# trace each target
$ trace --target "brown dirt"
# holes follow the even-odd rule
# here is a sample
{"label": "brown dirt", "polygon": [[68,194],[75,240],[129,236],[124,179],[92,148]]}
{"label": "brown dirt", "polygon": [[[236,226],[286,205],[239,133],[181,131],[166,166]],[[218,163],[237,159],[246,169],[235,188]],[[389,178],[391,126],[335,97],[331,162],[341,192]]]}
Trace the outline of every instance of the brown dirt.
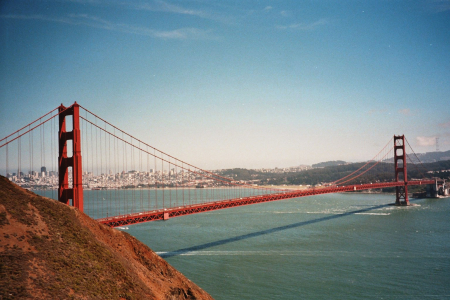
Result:
{"label": "brown dirt", "polygon": [[212,299],[212,297],[172,267],[149,248],[128,234],[105,226],[96,222],[80,211],[50,199],[38,196],[17,186],[0,175],[0,299],[134,299]]}

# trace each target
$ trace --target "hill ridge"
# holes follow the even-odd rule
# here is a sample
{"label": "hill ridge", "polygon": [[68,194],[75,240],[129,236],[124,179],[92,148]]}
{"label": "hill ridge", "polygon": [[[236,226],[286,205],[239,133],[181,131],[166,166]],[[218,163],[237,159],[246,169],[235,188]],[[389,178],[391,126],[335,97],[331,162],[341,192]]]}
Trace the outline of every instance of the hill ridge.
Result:
{"label": "hill ridge", "polygon": [[129,300],[140,299],[212,299],[212,297],[188,279],[145,245],[127,233],[104,226],[77,209],[65,205],[54,200],[39,196],[15,185],[0,175],[0,299],[125,299]]}

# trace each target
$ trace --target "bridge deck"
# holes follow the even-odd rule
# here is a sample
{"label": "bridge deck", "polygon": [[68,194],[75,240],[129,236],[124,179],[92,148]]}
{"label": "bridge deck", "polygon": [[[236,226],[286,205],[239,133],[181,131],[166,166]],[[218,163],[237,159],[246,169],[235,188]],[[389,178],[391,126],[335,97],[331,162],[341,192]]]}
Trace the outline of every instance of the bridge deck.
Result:
{"label": "bridge deck", "polygon": [[[403,186],[405,182],[386,182],[382,183],[365,184],[357,185],[337,186],[322,188],[316,188],[280,193],[246,197],[221,201],[217,201],[194,205],[182,206],[175,208],[164,209],[144,212],[127,215],[98,219],[99,222],[111,227],[115,227],[129,225],[158,220],[164,220],[169,218],[193,214],[240,206],[287,199],[323,194],[347,192],[390,187]],[[434,184],[434,180],[425,180],[421,181],[408,181],[408,186],[415,185]]]}

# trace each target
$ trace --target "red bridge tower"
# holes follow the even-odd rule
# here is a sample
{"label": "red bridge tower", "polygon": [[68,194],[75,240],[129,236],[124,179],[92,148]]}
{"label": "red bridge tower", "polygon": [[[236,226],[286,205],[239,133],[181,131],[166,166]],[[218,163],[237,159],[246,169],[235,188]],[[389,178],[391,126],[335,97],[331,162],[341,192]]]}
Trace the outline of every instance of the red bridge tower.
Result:
{"label": "red bridge tower", "polygon": [[[395,180],[398,182],[404,182],[404,185],[396,187],[396,200],[395,205],[409,205],[408,194],[407,186],[408,188],[407,175],[406,155],[405,148],[405,135],[399,136],[394,136],[394,152],[395,174]],[[400,180],[400,173],[404,174],[402,180]]]}
{"label": "red bridge tower", "polygon": [[[72,199],[72,205],[82,211],[83,211],[83,200],[82,177],[81,137],[80,133],[79,110],[79,105],[75,102],[73,105],[67,108],[62,105],[59,108],[59,134],[58,138],[59,144],[59,148],[58,167],[59,177],[58,200],[68,205],[70,204],[68,200]],[[69,132],[66,131],[66,116],[72,116],[73,126],[73,130]],[[67,141],[72,139],[73,157],[67,157]],[[73,184],[72,188],[69,188],[68,174],[69,167],[72,167],[72,174]]]}

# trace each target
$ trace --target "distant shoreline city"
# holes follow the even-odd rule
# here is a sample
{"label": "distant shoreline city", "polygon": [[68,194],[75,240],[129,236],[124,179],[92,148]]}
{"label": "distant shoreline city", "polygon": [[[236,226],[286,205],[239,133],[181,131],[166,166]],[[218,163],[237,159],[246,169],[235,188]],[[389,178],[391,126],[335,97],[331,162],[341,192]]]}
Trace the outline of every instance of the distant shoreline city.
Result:
{"label": "distant shoreline city", "polygon": [[[161,188],[180,187],[184,188],[215,187],[225,186],[227,183],[221,183],[201,174],[172,168],[171,170],[158,170],[150,169],[147,171],[137,171],[133,170],[114,173],[110,171],[106,173],[95,175],[91,172],[83,172],[83,189],[87,190],[94,189],[116,189],[139,188]],[[344,161],[329,161],[311,165],[300,165],[295,167],[283,168],[274,168],[246,169],[242,168],[226,169],[220,169],[207,171],[227,178],[233,183],[256,185],[261,184],[261,180],[251,177],[257,177],[252,175],[244,180],[237,175],[238,171],[244,170],[261,174],[271,174],[278,175],[286,173],[298,173],[304,171],[332,166],[352,164]],[[34,171],[11,173],[7,173],[6,176],[9,180],[24,188],[32,190],[58,190],[58,171],[47,171],[46,166],[42,166],[39,172]],[[450,151],[443,152],[431,152],[418,155],[423,163],[437,162],[450,159]],[[449,173],[450,170],[440,170],[438,171],[428,171],[429,174]],[[69,173],[69,186],[72,186],[72,178],[70,170]]]}
{"label": "distant shoreline city", "polygon": [[[151,188],[174,187],[192,188],[205,187],[214,187],[223,186],[211,179],[207,178],[203,178],[197,174],[182,170],[177,173],[175,169],[159,171],[151,169],[148,171],[139,171],[131,170],[113,174],[111,171],[107,174],[103,173],[99,175],[95,175],[91,172],[83,172],[83,189],[87,190],[94,189],[111,189],[140,188],[144,187]],[[25,174],[24,172],[12,173],[7,173],[7,179],[24,188],[32,190],[53,190],[58,189],[58,172],[54,171],[47,171],[47,167],[43,166],[40,172],[30,171]],[[269,168],[253,169],[251,170],[264,173],[272,173],[276,174],[283,173],[304,171],[313,168],[310,166],[303,165],[296,167],[267,169]],[[216,173],[221,173],[229,169],[217,169],[209,172]],[[244,184],[252,184],[252,180],[238,181]],[[71,172],[69,172],[69,187],[72,183],[72,179]],[[233,176],[223,176],[230,179],[230,181],[234,181]]]}

